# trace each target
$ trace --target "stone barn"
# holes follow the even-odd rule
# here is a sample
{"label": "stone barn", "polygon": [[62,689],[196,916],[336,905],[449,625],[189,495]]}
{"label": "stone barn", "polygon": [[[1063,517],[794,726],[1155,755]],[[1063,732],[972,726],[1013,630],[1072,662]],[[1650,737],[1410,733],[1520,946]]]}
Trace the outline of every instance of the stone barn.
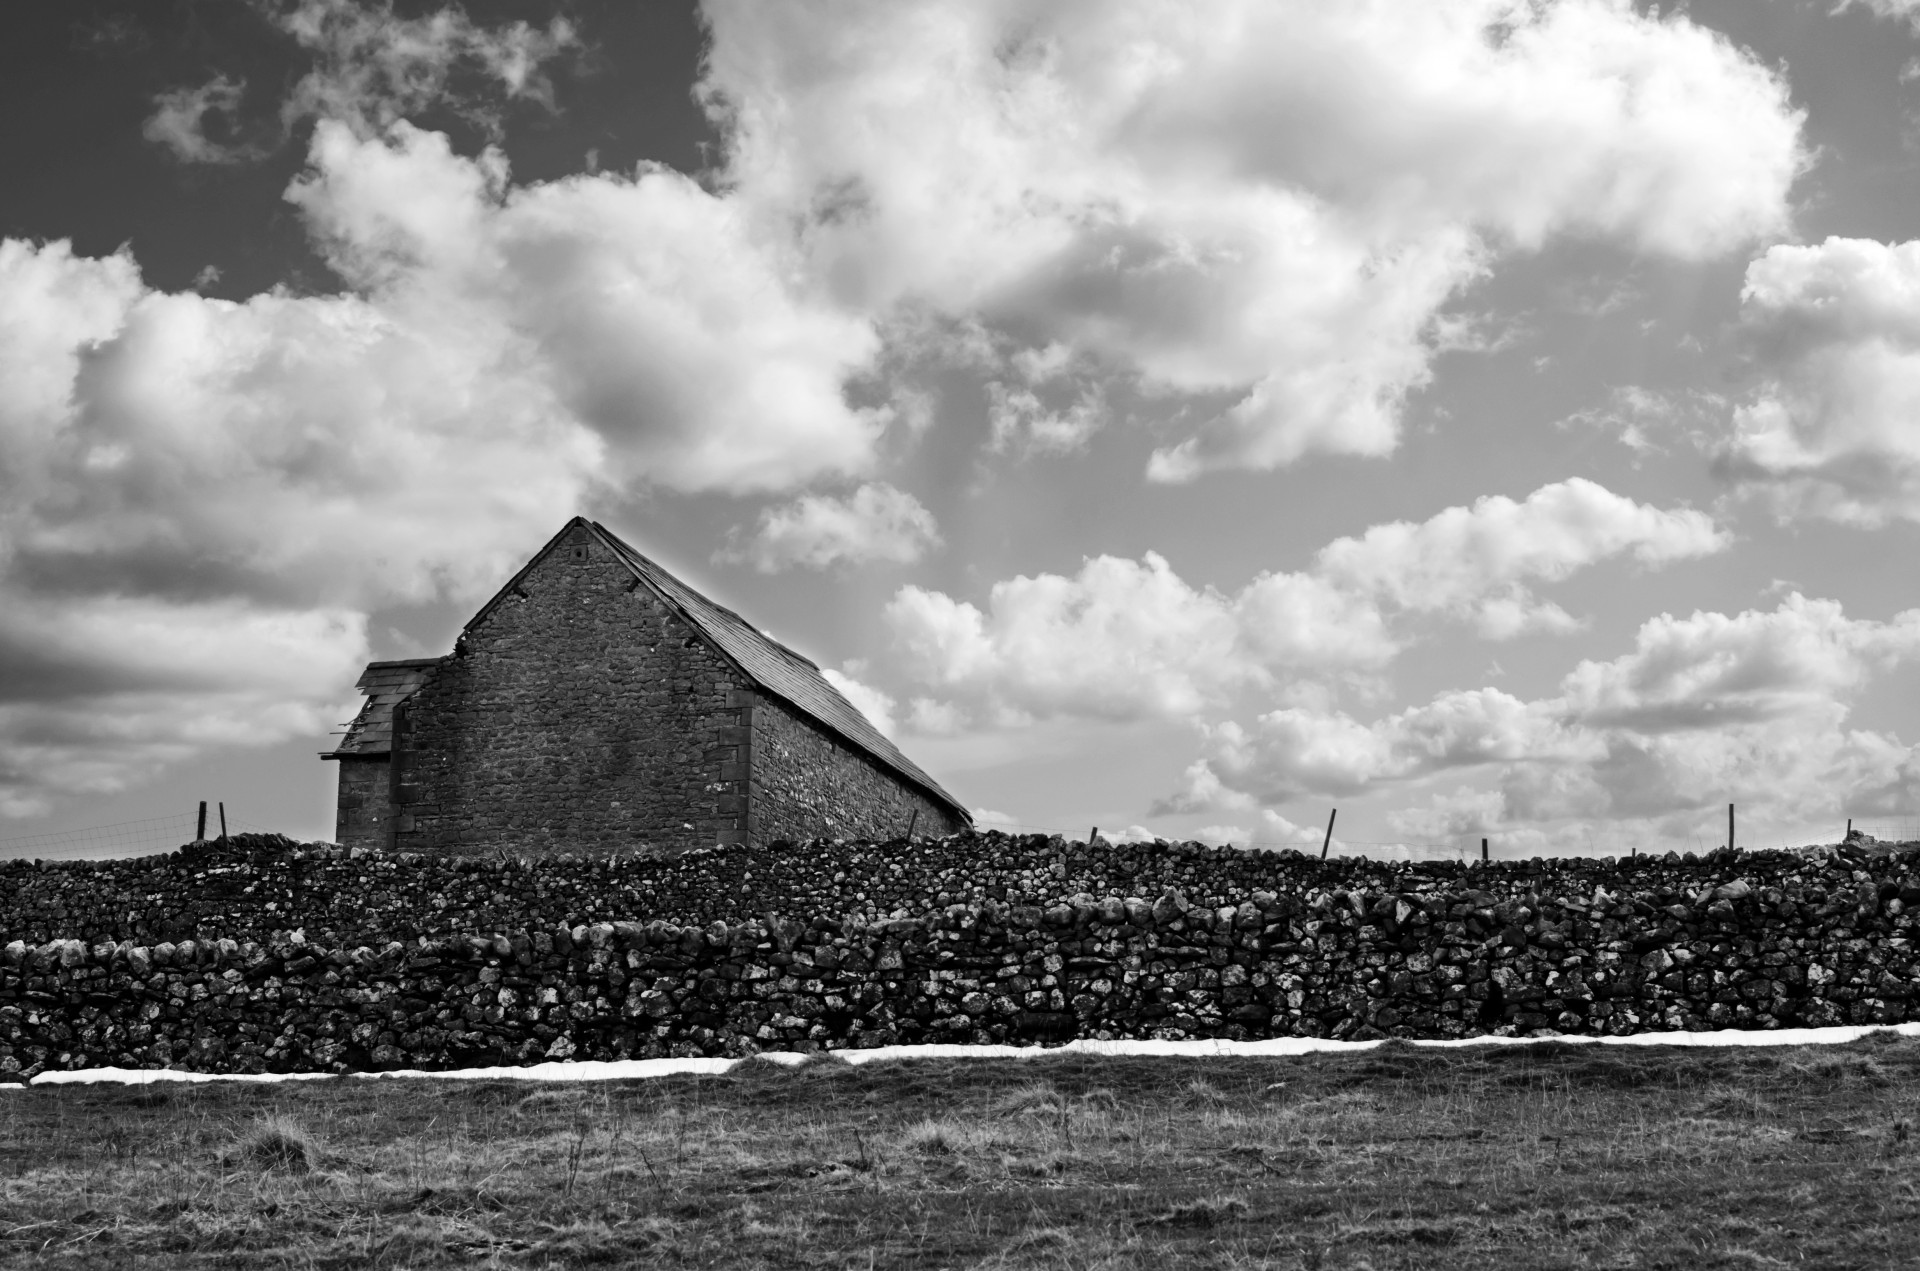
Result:
{"label": "stone barn", "polygon": [[338,763],[337,841],[344,844],[433,853],[603,851],[834,837],[877,838],[956,832],[970,824],[967,810],[884,736],[808,660],[680,581],[597,523],[576,517],[470,620],[446,657],[371,663],[358,683],[367,698],[337,749],[322,758]]}

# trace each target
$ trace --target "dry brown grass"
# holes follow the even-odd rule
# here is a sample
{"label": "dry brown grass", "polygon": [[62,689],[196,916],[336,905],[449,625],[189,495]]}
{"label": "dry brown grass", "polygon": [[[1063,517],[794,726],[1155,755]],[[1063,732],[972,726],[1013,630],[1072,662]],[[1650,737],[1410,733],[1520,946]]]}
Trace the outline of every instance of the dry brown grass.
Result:
{"label": "dry brown grass", "polygon": [[1920,1044],[1880,1034],[1848,1047],[1744,1052],[1556,1046],[1434,1051],[1391,1045],[1363,1055],[1190,1060],[1056,1056],[1020,1062],[746,1065],[727,1075],[553,1087],[506,1081],[323,1081],[281,1085],[57,1086],[0,1094],[0,1263],[8,1266],[396,1268],[597,1266],[903,1268],[1412,1268],[1417,1267],[1716,1268],[1912,1266],[1920,1233]]}

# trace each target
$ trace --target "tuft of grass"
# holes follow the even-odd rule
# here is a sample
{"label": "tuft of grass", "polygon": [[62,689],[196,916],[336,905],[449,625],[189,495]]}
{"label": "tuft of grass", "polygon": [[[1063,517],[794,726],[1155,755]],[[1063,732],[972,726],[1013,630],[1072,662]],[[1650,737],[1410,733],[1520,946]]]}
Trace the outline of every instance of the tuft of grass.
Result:
{"label": "tuft of grass", "polygon": [[1203,1078],[1194,1078],[1185,1083],[1183,1096],[1188,1102],[1206,1106],[1223,1106],[1233,1101],[1230,1096],[1211,1082]]}
{"label": "tuft of grass", "polygon": [[1162,1213],[1140,1220],[1140,1225],[1164,1227],[1209,1227],[1243,1218],[1249,1211],[1249,1204],[1241,1197],[1203,1197],[1175,1205]]}
{"label": "tuft of grass", "polygon": [[229,1155],[232,1161],[264,1170],[281,1170],[294,1174],[305,1174],[321,1165],[323,1154],[315,1136],[296,1119],[282,1114],[269,1114],[258,1118],[237,1138]]}
{"label": "tuft of grass", "polygon": [[1715,1085],[1708,1087],[1704,1097],[1694,1108],[1696,1115],[1713,1118],[1731,1118],[1760,1119],[1772,1116],[1777,1111],[1774,1104],[1751,1089]]}
{"label": "tuft of grass", "polygon": [[993,1111],[1001,1115],[1016,1115],[1022,1113],[1057,1115],[1066,1107],[1067,1099],[1048,1081],[1026,1081],[1012,1087],[994,1101]]}
{"label": "tuft of grass", "polygon": [[930,1117],[911,1124],[900,1131],[896,1141],[902,1148],[934,1156],[956,1155],[993,1146],[1003,1139],[990,1128],[979,1124],[969,1124],[943,1118]]}

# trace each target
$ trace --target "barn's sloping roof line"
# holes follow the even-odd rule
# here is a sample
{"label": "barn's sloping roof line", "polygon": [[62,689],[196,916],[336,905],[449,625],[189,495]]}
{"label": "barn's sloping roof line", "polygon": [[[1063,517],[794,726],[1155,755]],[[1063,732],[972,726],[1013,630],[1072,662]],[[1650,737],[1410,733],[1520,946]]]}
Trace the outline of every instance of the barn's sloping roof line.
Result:
{"label": "barn's sloping roof line", "polygon": [[972,820],[968,810],[872,725],[865,715],[825,679],[817,664],[758,630],[735,612],[705,597],[598,523],[582,521],[640,578],[702,633],[751,680],[955,810],[966,821]]}
{"label": "barn's sloping roof line", "polygon": [[323,757],[355,756],[378,757],[391,752],[392,716],[395,705],[419,688],[443,659],[426,658],[374,662],[369,664],[355,687],[367,695],[367,699],[337,748]]}

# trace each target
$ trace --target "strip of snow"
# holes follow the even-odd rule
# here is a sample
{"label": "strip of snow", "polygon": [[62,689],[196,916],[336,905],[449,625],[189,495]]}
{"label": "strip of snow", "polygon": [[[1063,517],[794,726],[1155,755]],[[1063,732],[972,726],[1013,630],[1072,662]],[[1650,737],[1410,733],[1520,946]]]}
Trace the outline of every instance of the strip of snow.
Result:
{"label": "strip of snow", "polygon": [[[923,1059],[1031,1059],[1064,1054],[1167,1057],[1282,1057],[1327,1052],[1360,1052],[1378,1047],[1382,1041],[1353,1042],[1311,1038],[1282,1038],[1254,1041],[1206,1040],[1078,1040],[1055,1047],[954,1044],[932,1044],[832,1051],[832,1058],[852,1064]],[[768,1062],[791,1067],[820,1057],[790,1052],[768,1052],[744,1059],[702,1057],[606,1061],[576,1061],[438,1071],[410,1070],[350,1074],[361,1079],[421,1078],[569,1082],[646,1079],[688,1073],[707,1075],[724,1073],[741,1063]],[[1622,1036],[1555,1035],[1540,1037],[1483,1036],[1460,1039],[1411,1041],[1410,1046],[1451,1049],[1488,1045],[1528,1045],[1542,1043],[1593,1045],[1703,1047],[1757,1047],[1843,1044],[1880,1031],[1907,1037],[1920,1036],[1920,1022],[1891,1025],[1866,1025],[1792,1029],[1644,1033]],[[110,1083],[135,1085],[159,1082],[267,1082],[328,1079],[332,1074],[209,1074],[168,1069],[140,1070],[105,1067],[39,1074],[31,1085]],[[0,1088],[25,1089],[24,1083],[5,1083]]]}

